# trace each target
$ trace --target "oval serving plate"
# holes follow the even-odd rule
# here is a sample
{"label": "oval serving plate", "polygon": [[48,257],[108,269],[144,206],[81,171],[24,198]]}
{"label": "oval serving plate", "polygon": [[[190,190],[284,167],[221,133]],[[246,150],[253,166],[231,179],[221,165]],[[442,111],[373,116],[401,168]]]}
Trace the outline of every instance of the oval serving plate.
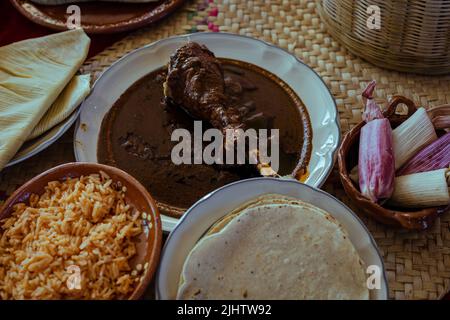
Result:
{"label": "oval serving plate", "polygon": [[214,224],[234,209],[239,207],[249,201],[265,194],[278,194],[293,197],[316,206],[326,211],[334,217],[343,227],[347,231],[349,238],[366,266],[376,265],[381,269],[381,288],[370,290],[370,298],[376,300],[384,300],[388,298],[388,285],[382,258],[374,240],[361,220],[346,206],[334,197],[323,191],[293,180],[270,178],[253,178],[232,183],[214,191],[201,199],[187,211],[168,238],[163,248],[160,265],[156,277],[156,297],[163,300],[176,298],[180,276],[185,260],[195,245]]}
{"label": "oval serving plate", "polygon": [[[86,33],[93,34],[121,32],[138,28],[153,23],[162,19],[180,7],[184,2],[184,0],[161,0],[156,2],[146,3],[115,3],[113,4],[103,2],[73,3],[80,7],[82,14],[81,26]],[[40,5],[27,0],[10,0],[20,13],[30,20],[40,25],[57,30],[67,30],[66,22],[68,17],[67,10],[69,4],[61,5]]]}
{"label": "oval serving plate", "polygon": [[[340,141],[340,132],[337,108],[332,96],[322,79],[309,67],[293,55],[282,49],[263,41],[243,36],[225,33],[197,33],[173,37],[161,40],[136,50],[123,57],[106,70],[96,82],[91,92],[82,105],[82,109],[75,133],[74,145],[76,161],[97,162],[97,144],[102,120],[117,99],[135,82],[150,72],[159,68],[167,63],[172,52],[188,41],[195,41],[205,45],[218,57],[234,59],[254,64],[274,74],[289,85],[301,99],[305,105],[310,117],[313,134],[311,158],[308,167],[308,176],[305,183],[315,187],[320,187],[328,176],[334,164],[335,153]],[[164,231],[171,231],[179,220],[163,215],[162,218]]]}

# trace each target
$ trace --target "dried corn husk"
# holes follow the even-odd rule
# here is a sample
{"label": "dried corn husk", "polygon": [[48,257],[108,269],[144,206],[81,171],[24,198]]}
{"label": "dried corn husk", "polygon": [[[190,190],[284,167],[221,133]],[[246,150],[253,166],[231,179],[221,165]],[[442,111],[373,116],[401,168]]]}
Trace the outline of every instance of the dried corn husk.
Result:
{"label": "dried corn husk", "polygon": [[365,108],[362,116],[363,120],[367,123],[375,119],[383,119],[384,117],[382,113],[381,109],[374,100],[373,97],[373,93],[375,89],[376,85],[376,81],[374,80],[370,82],[362,93],[362,99],[365,106]]}
{"label": "dried corn husk", "polygon": [[88,94],[90,91],[90,74],[85,75],[75,76],[64,89],[43,117],[27,139],[30,140],[39,136],[59,123],[68,117],[80,104]]}
{"label": "dried corn husk", "polygon": [[388,119],[376,119],[369,122],[361,129],[358,166],[359,184],[361,193],[375,202],[384,199],[388,199],[391,195],[393,190],[395,173],[392,146],[392,131]]}
{"label": "dried corn husk", "polygon": [[437,129],[449,130],[450,128],[450,115],[439,115],[441,116],[437,116],[432,119],[433,126]]}
{"label": "dried corn husk", "polygon": [[81,29],[77,29],[48,36],[14,43],[0,48],[0,170],[7,164],[30,134],[55,100],[72,78],[87,56],[90,40]]}
{"label": "dried corn husk", "polygon": [[397,173],[397,175],[407,175],[420,172],[431,171],[439,169],[446,168],[450,166],[450,132],[445,134],[437,140],[432,143],[424,148],[418,153],[411,158]]}
{"label": "dried corn husk", "polygon": [[421,149],[434,141],[438,138],[434,127],[425,109],[420,107],[416,112],[393,131],[393,144],[395,164],[395,169],[398,169],[417,153]]}
{"label": "dried corn husk", "polygon": [[448,168],[397,177],[395,180],[394,191],[389,201],[390,204],[398,207],[413,208],[419,208],[441,206],[445,206],[450,204],[450,198],[448,181],[450,173],[450,169]]}
{"label": "dried corn husk", "polygon": [[360,137],[358,166],[359,184],[360,190],[362,194],[370,199],[374,202],[387,199],[391,196],[393,189],[395,175],[392,142],[392,131],[389,120],[383,117],[381,110],[372,98],[372,94],[376,84],[373,80],[363,92],[363,98],[366,103],[363,119],[367,122],[361,129]]}

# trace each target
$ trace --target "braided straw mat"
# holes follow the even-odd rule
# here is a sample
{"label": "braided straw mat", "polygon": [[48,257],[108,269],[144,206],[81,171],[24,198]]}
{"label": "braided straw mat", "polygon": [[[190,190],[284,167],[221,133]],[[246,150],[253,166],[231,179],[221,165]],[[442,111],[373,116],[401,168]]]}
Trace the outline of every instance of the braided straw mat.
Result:
{"label": "braided straw mat", "polygon": [[[187,2],[181,10],[158,24],[136,31],[85,63],[81,71],[94,73],[95,77],[119,58],[132,50],[162,38],[197,31],[217,30],[242,34],[264,40],[275,44],[292,52],[317,71],[325,81],[335,98],[338,106],[342,131],[344,133],[361,120],[362,103],[360,95],[367,82],[373,79],[377,80],[378,84],[376,93],[378,102],[383,105],[392,94],[401,94],[414,100],[416,104],[428,107],[441,104],[450,103],[450,76],[442,77],[419,76],[384,70],[374,66],[354,56],[328,35],[316,11],[315,1],[297,0],[248,1],[234,0],[196,0]],[[384,226],[360,214],[376,241],[383,255],[388,276],[390,299],[439,299],[449,291],[450,283],[450,214],[445,215],[436,221],[432,229],[424,232],[409,232]],[[0,175],[0,196],[9,194],[20,185],[37,174],[58,164],[74,160],[72,141],[73,128],[55,144],[40,154],[20,164],[4,170]],[[322,189],[336,196],[358,213],[358,209],[350,203],[343,190],[335,169]]]}

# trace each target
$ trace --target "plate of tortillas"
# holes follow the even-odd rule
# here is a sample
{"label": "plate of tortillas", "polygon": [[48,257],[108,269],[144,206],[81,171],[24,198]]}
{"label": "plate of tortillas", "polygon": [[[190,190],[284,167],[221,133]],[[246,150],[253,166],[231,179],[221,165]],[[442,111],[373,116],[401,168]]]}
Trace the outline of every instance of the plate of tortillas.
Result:
{"label": "plate of tortillas", "polygon": [[266,178],[256,178],[240,181],[224,186],[201,199],[189,209],[169,236],[164,248],[156,281],[156,294],[159,299],[217,300],[228,299],[269,300],[279,299],[304,300],[384,300],[389,296],[383,261],[373,238],[358,217],[341,202],[323,191],[293,180]]}
{"label": "plate of tortillas", "polygon": [[135,29],[153,23],[162,19],[173,12],[183,4],[185,0],[11,0],[12,4],[27,18],[36,23],[55,30],[66,30],[75,24],[79,23],[78,27],[83,28],[85,32],[90,34],[97,33],[107,33],[120,32]]}

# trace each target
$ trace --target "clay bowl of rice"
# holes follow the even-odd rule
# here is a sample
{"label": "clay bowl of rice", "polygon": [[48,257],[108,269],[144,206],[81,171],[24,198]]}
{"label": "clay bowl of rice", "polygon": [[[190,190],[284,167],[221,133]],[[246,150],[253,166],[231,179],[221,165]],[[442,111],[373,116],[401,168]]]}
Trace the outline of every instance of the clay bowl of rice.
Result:
{"label": "clay bowl of rice", "polygon": [[0,209],[0,300],[19,299],[138,299],[143,295],[153,276],[159,261],[162,235],[161,221],[155,202],[143,186],[135,179],[121,170],[113,167],[92,163],[68,163],[49,170],[32,179],[16,190]]}

